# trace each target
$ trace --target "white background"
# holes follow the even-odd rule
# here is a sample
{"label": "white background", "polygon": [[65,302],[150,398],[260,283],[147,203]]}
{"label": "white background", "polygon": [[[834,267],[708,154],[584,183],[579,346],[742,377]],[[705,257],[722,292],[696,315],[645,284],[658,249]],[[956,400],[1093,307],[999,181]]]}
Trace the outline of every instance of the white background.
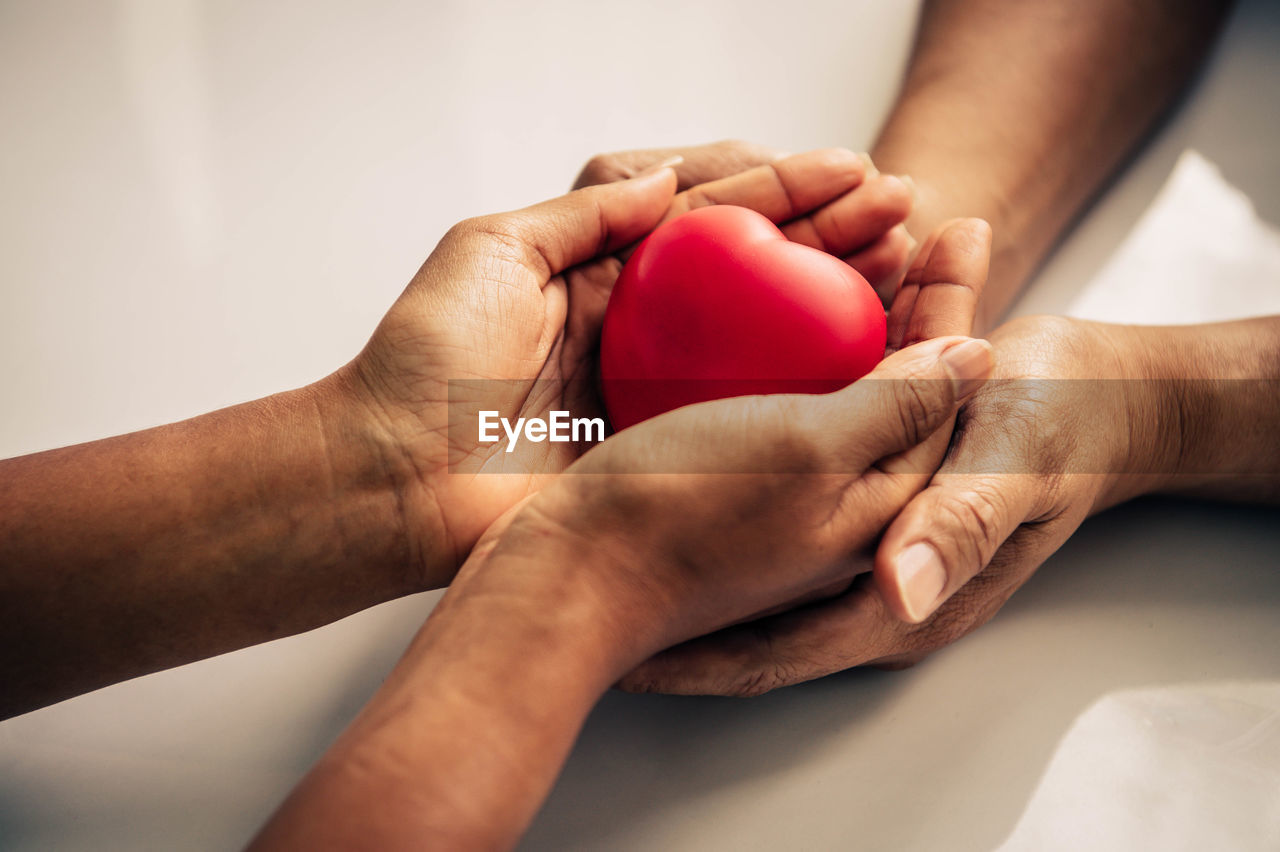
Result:
{"label": "white background", "polygon": [[[147,427],[310,382],[351,358],[447,225],[464,216],[521,205],[564,191],[586,157],[598,151],[739,137],[795,150],[833,144],[867,147],[893,96],[914,30],[914,2],[553,3],[41,2],[0,3],[0,457]],[[1270,511],[1144,501],[1091,521],[986,628],[909,673],[854,672],[752,701],[606,696],[525,845],[532,849],[990,848],[1010,833],[1065,731],[1092,700],[1120,688],[1229,679],[1267,681],[1280,678],[1280,535]],[[375,609],[316,632],[116,686],[0,725],[0,847],[7,849],[214,849],[241,845],[376,687],[436,597],[428,594]],[[1114,264],[1149,211],[1185,149],[1195,150],[1256,208],[1260,239],[1280,220],[1279,12],[1273,3],[1245,2],[1201,83],[1045,268],[1020,310],[1068,311],[1081,288]],[[1263,311],[1280,285],[1245,274],[1182,284],[1230,290]],[[1194,252],[1186,239],[1156,246],[1145,251]]]}

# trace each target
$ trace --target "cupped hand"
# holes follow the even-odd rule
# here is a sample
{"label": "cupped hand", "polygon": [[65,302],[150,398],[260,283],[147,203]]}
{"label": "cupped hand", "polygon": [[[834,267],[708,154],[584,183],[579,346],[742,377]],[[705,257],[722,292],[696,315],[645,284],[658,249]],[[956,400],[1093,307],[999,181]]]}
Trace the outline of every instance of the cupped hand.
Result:
{"label": "cupped hand", "polygon": [[1133,443],[1137,418],[1149,418],[1160,401],[1148,382],[1127,379],[1122,329],[1046,316],[1019,320],[1001,327],[991,338],[996,366],[990,381],[961,409],[953,440],[939,472],[890,524],[878,547],[873,574],[839,597],[688,642],[654,657],[627,676],[621,686],[630,690],[704,694],[751,695],[865,664],[896,668],[910,665],[984,624],[1091,513],[1128,497],[1142,481],[1144,460],[1159,454],[1158,448]]}
{"label": "cupped hand", "polygon": [[563,409],[588,418],[601,412],[595,382],[595,358],[603,312],[623,262],[618,254],[668,217],[708,204],[736,204],[755,209],[781,225],[791,237],[842,252],[860,239],[866,161],[852,152],[832,148],[788,157],[677,193],[677,176],[663,164],[623,182],[587,188],[523,210],[468,220],[453,228],[435,249],[357,359],[333,377],[348,398],[355,397],[377,425],[377,448],[401,498],[401,514],[421,588],[446,585],[485,529],[505,511],[575,460],[586,447],[573,443],[522,443],[513,454],[504,452],[504,444],[479,442],[477,412],[490,409],[512,422]]}
{"label": "cupped hand", "polygon": [[[887,306],[892,300],[917,244],[903,223],[912,210],[915,191],[913,183],[898,176],[881,174],[863,154],[865,176],[858,192],[834,204],[829,214],[844,224],[842,228],[812,228],[804,224],[783,231],[792,239],[841,256],[871,284]],[[670,157],[679,156],[683,161],[675,167],[681,189],[692,188],[786,158],[778,149],[736,140],[728,140],[704,145],[628,151],[596,155],[587,162],[575,182],[575,187],[598,185],[626,179]]]}

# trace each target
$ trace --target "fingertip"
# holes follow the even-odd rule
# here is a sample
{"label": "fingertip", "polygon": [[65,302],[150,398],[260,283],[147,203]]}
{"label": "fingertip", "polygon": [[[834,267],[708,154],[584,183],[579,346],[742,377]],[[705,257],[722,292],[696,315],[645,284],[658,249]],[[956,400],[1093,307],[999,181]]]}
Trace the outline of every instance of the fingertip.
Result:
{"label": "fingertip", "polygon": [[952,335],[928,339],[900,349],[882,361],[869,376],[882,379],[885,375],[877,376],[876,373],[894,375],[902,371],[905,366],[904,361],[908,363],[918,361],[922,365],[931,365],[941,357],[945,350],[973,339],[966,336]]}
{"label": "fingertip", "polygon": [[890,301],[896,293],[905,273],[910,254],[914,247],[914,241],[903,224],[898,224],[868,247],[845,257],[845,261],[863,276],[884,301]]}
{"label": "fingertip", "polygon": [[782,159],[781,163],[791,159],[798,160],[803,159],[811,169],[825,175],[830,184],[829,197],[834,198],[840,193],[853,188],[864,182],[867,176],[865,162],[862,156],[846,148],[832,147],[813,150]]}
{"label": "fingertip", "polygon": [[905,220],[910,213],[913,206],[915,193],[914,183],[908,183],[909,178],[896,175],[881,175],[878,179],[883,187],[881,203],[885,210],[899,216],[899,221]]}
{"label": "fingertip", "polygon": [[990,224],[987,220],[976,217],[973,217],[963,220],[969,230],[981,239],[989,243],[993,235],[993,230]]}
{"label": "fingertip", "polygon": [[955,402],[958,406],[972,396],[986,381],[994,368],[994,350],[988,341],[978,338],[968,338],[946,348],[940,355],[940,359],[952,382],[955,396]]}
{"label": "fingertip", "polygon": [[895,616],[904,622],[918,624],[927,619],[939,606],[948,581],[945,565],[937,548],[927,541],[920,540],[910,544],[884,559],[877,559],[876,581],[886,605]]}
{"label": "fingertip", "polygon": [[973,217],[948,220],[939,229],[938,246],[946,244],[950,250],[961,249],[967,252],[986,252],[990,249],[993,233],[990,224],[984,219]]}
{"label": "fingertip", "polygon": [[677,154],[666,158],[659,162],[650,165],[636,173],[630,180],[632,181],[645,179],[661,173],[665,170],[669,170],[671,175],[676,175],[675,169],[685,161],[684,155]]}

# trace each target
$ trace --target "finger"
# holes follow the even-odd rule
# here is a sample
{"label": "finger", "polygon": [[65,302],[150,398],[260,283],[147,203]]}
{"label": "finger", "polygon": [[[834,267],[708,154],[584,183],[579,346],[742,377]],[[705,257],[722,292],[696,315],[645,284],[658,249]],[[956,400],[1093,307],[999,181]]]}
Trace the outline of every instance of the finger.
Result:
{"label": "finger", "polygon": [[661,166],[627,181],[590,187],[520,210],[466,220],[453,228],[441,243],[445,255],[455,249],[485,258],[509,259],[519,263],[545,282],[570,267],[597,256],[611,252],[642,237],[660,221],[674,197],[676,178],[670,166]]}
{"label": "finger", "polygon": [[899,350],[905,333],[906,325],[919,292],[919,286],[916,279],[918,271],[922,269],[937,242],[941,230],[935,229],[925,240],[910,266],[902,284],[893,296],[889,306],[886,334],[887,340],[886,351],[888,355]]}
{"label": "finger", "polygon": [[568,311],[564,326],[565,334],[565,358],[570,363],[575,363],[592,354],[598,345],[604,316],[613,287],[621,271],[622,263],[614,257],[606,257],[570,270],[566,275]]}
{"label": "finger", "polygon": [[[868,247],[906,219],[912,207],[912,189],[901,177],[890,175],[880,175],[862,180],[854,190],[845,192],[808,218],[791,224],[783,229],[788,238],[839,256],[847,255]],[[866,161],[859,157],[864,170]]]}
{"label": "finger", "polygon": [[807,214],[840,197],[862,182],[865,171],[865,159],[850,150],[832,148],[807,152],[780,159],[729,177],[697,185],[679,194],[673,202],[668,219],[699,207],[728,204],[746,207],[757,211],[776,223],[785,222]]}
{"label": "finger", "polygon": [[944,223],[921,251],[904,281],[900,292],[891,307],[888,322],[889,349],[896,350],[938,336],[971,333],[979,302],[987,278],[992,236],[990,226],[982,219],[960,219]]}
{"label": "finger", "polygon": [[641,663],[616,684],[625,691],[694,695],[750,696],[824,676],[898,653],[911,645],[912,626],[904,625],[887,612],[872,588],[865,587],[835,599],[722,630],[670,648]]}
{"label": "finger", "polygon": [[986,623],[1069,535],[1070,525],[1053,529],[1024,525],[999,548],[988,569],[968,583],[923,624],[904,623],[890,611],[874,585],[861,585],[840,597],[734,627],[678,645],[650,658],[624,677],[617,686],[627,691],[734,696],[756,695],[865,664],[887,669],[906,668]]}
{"label": "finger", "polygon": [[844,258],[846,262],[863,276],[887,305],[896,292],[906,270],[908,259],[916,243],[903,225],[899,224],[869,246]]}
{"label": "finger", "polygon": [[700,183],[721,179],[776,160],[788,154],[772,147],[736,140],[725,140],[703,145],[627,151],[598,155],[590,159],[575,181],[574,189],[628,179],[655,164],[676,156],[682,157],[683,161],[675,167],[679,181],[678,189],[683,190]]}
{"label": "finger", "polygon": [[890,525],[878,547],[873,578],[887,607],[897,618],[910,623],[921,623],[986,566],[1004,543],[1033,512],[1038,499],[1039,485],[1031,474],[938,474],[931,485],[914,498]]}
{"label": "finger", "polygon": [[870,373],[843,390],[830,395],[813,407],[814,415],[829,422],[848,425],[834,439],[839,445],[838,451],[853,470],[865,470],[881,460],[918,445],[951,419],[960,405],[982,386],[992,368],[992,349],[986,341],[957,337],[949,337],[928,341],[888,357]]}

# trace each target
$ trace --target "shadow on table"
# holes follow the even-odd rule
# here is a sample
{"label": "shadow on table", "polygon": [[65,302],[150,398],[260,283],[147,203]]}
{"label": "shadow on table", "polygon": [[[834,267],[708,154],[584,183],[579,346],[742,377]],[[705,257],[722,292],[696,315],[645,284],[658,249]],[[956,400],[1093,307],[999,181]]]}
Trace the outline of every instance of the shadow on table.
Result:
{"label": "shadow on table", "polygon": [[610,694],[599,704],[523,849],[665,849],[673,836],[708,849],[768,848],[789,837],[804,848],[914,848],[991,849],[1010,832],[1065,731],[1083,710],[1108,691],[1156,683],[1280,675],[1280,662],[1272,652],[1280,618],[1280,545],[1275,510],[1147,499],[1092,519],[1013,599],[993,623],[912,670],[898,673],[856,670],[750,700]]}

